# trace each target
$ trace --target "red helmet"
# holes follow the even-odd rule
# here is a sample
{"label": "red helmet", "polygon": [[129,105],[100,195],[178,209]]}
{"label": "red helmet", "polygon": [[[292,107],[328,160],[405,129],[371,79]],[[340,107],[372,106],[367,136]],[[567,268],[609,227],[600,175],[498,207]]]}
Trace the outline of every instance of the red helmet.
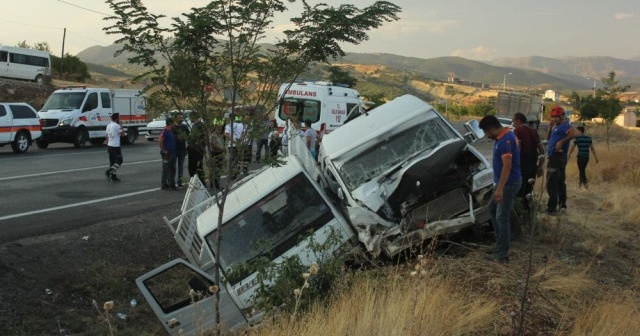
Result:
{"label": "red helmet", "polygon": [[551,117],[555,117],[562,116],[565,114],[565,109],[560,106],[556,106],[551,110],[550,115]]}

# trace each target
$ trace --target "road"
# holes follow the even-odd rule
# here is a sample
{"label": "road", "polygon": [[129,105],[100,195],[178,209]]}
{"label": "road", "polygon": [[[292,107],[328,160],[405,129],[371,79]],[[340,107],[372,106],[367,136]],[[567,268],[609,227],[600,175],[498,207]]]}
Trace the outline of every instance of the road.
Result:
{"label": "road", "polygon": [[185,190],[177,191],[168,191],[160,190],[161,163],[156,142],[147,142],[143,137],[139,137],[135,145],[123,147],[124,163],[118,175],[123,181],[108,183],[104,173],[108,165],[108,157],[104,146],[90,146],[76,150],[71,144],[53,144],[45,151],[32,146],[26,154],[17,155],[12,152],[10,146],[0,147],[0,243],[43,234],[55,233],[94,224],[137,216],[145,212],[166,209],[167,213],[175,213],[179,210]]}

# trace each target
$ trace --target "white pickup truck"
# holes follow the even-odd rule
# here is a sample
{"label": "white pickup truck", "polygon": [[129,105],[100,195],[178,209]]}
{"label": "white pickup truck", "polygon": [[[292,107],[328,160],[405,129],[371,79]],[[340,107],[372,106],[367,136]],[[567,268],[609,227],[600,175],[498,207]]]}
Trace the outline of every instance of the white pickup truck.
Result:
{"label": "white pickup truck", "polygon": [[[165,221],[188,260],[177,259],[145,274],[136,280],[138,287],[170,335],[195,334],[215,327],[215,295],[207,290],[214,283],[212,276],[217,266],[224,279],[220,285],[220,324],[226,329],[257,323],[264,313],[254,308],[254,300],[260,281],[256,272],[251,271],[251,262],[262,256],[269,256],[274,263],[295,255],[307,266],[320,257],[310,249],[306,234],[312,229],[312,240],[320,244],[331,241],[333,245],[325,252],[331,255],[338,250],[353,254],[365,253],[373,257],[383,254],[391,256],[437,235],[448,235],[488,221],[487,207],[493,180],[492,171],[486,159],[468,143],[480,136],[479,132],[462,135],[441,115],[428,104],[413,96],[405,95],[363,114],[325,136],[320,149],[319,164],[312,158],[299,136],[290,140],[290,154],[279,167],[265,167],[235,184],[222,204],[219,198],[210,196],[198,179],[192,179],[182,206],[182,214],[174,219]],[[185,291],[171,291],[178,283],[199,294],[196,300]],[[220,232],[222,239],[218,247],[216,236]]]}
{"label": "white pickup truck", "polygon": [[39,112],[39,116],[42,121],[43,129],[42,137],[36,143],[40,149],[47,148],[50,143],[59,142],[73,143],[76,148],[83,147],[87,141],[95,145],[102,144],[106,138],[106,126],[111,122],[110,118],[111,114],[116,112],[120,114],[120,122],[124,130],[123,144],[133,144],[136,140],[139,132],[147,126],[146,102],[145,97],[140,91],[134,90],[78,87],[74,86],[57,90],[53,92]]}

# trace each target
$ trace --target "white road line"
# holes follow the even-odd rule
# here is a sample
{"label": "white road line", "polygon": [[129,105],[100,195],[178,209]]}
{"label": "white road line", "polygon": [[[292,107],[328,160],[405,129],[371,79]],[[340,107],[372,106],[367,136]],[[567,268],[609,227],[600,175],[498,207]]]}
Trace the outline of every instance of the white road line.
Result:
{"label": "white road line", "polygon": [[152,188],[154,189],[143,190],[131,193],[114,196],[105,198],[88,201],[60,206],[32,211],[0,217],[0,221],[22,217],[65,209],[81,206],[97,203],[118,199],[128,197],[135,196],[139,195],[160,190],[160,188]]}
{"label": "white road line", "polygon": [[[8,177],[0,178],[0,181],[4,181],[18,179],[22,178],[35,177],[64,173],[82,171],[91,170],[101,168],[103,169],[107,166],[103,165],[101,166],[89,167],[74,169],[57,171],[45,172],[40,173]],[[130,165],[141,164],[160,161],[160,158],[155,160],[151,160],[134,162],[128,162],[124,165]]]}

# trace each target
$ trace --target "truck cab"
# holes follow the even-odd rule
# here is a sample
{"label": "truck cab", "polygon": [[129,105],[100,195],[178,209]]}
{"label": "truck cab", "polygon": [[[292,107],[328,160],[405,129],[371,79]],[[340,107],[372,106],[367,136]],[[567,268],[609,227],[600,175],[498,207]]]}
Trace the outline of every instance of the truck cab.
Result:
{"label": "truck cab", "polygon": [[[252,306],[260,281],[253,265],[265,256],[273,263],[281,263],[286,258],[299,257],[303,264],[310,265],[320,257],[309,246],[311,241],[322,245],[328,239],[337,243],[325,252],[331,255],[339,248],[354,244],[354,233],[340,211],[323,192],[316,179],[319,172],[314,165],[307,165],[298,157],[293,155],[284,159],[285,163],[278,167],[265,168],[237,183],[229,193],[224,204],[221,221],[218,195],[210,196],[198,178],[192,178],[182,209],[182,214],[173,220],[165,219],[179,245],[189,260],[174,260],[138,278],[135,282],[170,335],[189,334],[215,325],[213,295],[205,290],[213,284],[214,267],[218,267],[224,280],[219,284],[221,301],[221,323],[226,330],[257,323],[264,313]],[[189,296],[187,291],[170,291],[177,286],[201,293],[197,300]],[[216,237],[221,234],[220,247]],[[220,255],[215,253],[219,247]]]}
{"label": "truck cab", "polygon": [[43,136],[36,142],[39,148],[47,148],[50,143],[61,142],[72,143],[76,148],[83,147],[87,141],[95,145],[102,144],[106,138],[106,126],[111,122],[110,115],[118,111],[125,135],[123,139],[124,144],[132,144],[136,140],[139,127],[146,127],[145,99],[141,92],[134,90],[112,90],[104,88],[89,88],[81,86],[79,87],[68,87],[54,91],[38,113],[43,125]]}
{"label": "truck cab", "polygon": [[487,205],[492,190],[493,174],[489,163],[444,117],[428,104],[411,95],[403,95],[362,115],[325,136],[320,146],[319,160],[320,168],[327,184],[326,192],[342,206],[360,241],[373,256],[384,254],[392,256],[405,249],[437,235],[456,233],[467,227],[488,221]]}

